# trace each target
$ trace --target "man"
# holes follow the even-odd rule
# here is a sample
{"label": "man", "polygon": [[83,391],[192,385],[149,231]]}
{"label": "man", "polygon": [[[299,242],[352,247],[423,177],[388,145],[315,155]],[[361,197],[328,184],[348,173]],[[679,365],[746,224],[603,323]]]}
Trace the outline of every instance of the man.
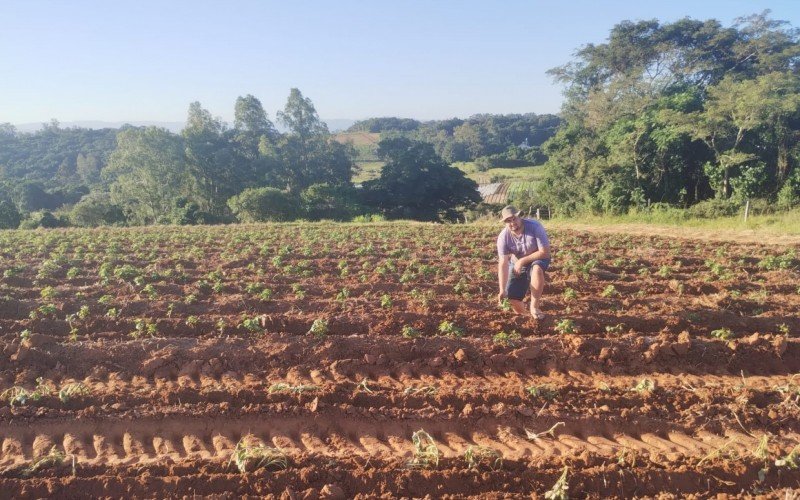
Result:
{"label": "man", "polygon": [[[545,274],[550,262],[549,240],[543,227],[538,221],[520,218],[518,209],[510,205],[502,209],[501,220],[506,225],[497,238],[498,264],[498,281],[499,285],[498,302],[502,303],[503,299],[507,298],[516,313],[522,315],[529,315],[540,321],[545,316],[539,306],[545,283]],[[531,295],[529,314],[522,301],[529,287]]]}

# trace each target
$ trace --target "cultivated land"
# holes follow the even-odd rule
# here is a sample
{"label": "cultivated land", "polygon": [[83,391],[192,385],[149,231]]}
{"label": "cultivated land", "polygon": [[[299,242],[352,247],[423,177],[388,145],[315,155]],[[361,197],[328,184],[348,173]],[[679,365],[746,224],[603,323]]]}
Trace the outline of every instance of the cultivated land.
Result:
{"label": "cultivated land", "polygon": [[544,308],[549,317],[537,323],[504,313],[495,303],[495,226],[397,223],[364,225],[304,224],[90,230],[8,231],[0,233],[0,330],[4,346],[0,358],[0,490],[5,497],[84,496],[284,495],[293,498],[465,496],[525,497],[550,491],[565,470],[570,494],[598,498],[664,495],[675,498],[716,493],[779,496],[800,485],[800,270],[797,246],[600,233],[558,228],[550,230],[554,255]]}

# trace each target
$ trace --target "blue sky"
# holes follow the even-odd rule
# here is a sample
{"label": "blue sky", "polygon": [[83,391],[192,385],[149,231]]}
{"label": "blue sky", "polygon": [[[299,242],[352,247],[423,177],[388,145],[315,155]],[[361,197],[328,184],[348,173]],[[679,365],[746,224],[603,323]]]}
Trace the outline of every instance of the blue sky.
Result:
{"label": "blue sky", "polygon": [[236,96],[252,94],[259,98],[272,119],[294,86],[312,99],[321,117],[358,119],[376,116],[396,116],[429,119],[464,117],[477,113],[558,112],[562,100],[560,88],[544,73],[548,69],[568,62],[576,49],[587,43],[603,43],[613,25],[623,20],[657,19],[668,22],[687,16],[697,19],[715,18],[729,26],[736,17],[771,9],[773,18],[786,20],[800,28],[800,0],[677,0],[653,2],[612,0],[516,1],[355,0],[321,1],[78,1],[0,0],[0,122],[14,123],[89,120],[122,121],[184,121],[190,102],[197,100],[214,115],[231,121]]}

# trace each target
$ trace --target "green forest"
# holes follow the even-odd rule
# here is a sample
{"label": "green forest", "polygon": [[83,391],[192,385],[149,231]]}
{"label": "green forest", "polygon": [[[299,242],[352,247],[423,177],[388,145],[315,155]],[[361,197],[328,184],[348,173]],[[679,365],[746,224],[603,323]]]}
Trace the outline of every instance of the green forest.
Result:
{"label": "green forest", "polygon": [[771,19],[767,12],[738,20],[728,27],[715,20],[623,21],[612,28],[605,43],[581,46],[571,60],[549,72],[564,88],[565,100],[560,114],[475,115],[466,119],[426,121],[394,117],[372,118],[355,123],[348,131],[380,133],[380,143],[371,151],[383,165],[380,177],[355,186],[352,179],[357,151],[352,145],[335,140],[310,100],[294,88],[273,124],[257,97],[247,95],[236,99],[232,126],[215,117],[198,102],[190,103],[185,128],[177,134],[155,126],[96,130],[61,127],[55,120],[34,133],[19,132],[11,124],[0,124],[0,228],[118,225],[191,224],[309,219],[366,220],[401,218],[436,221],[461,221],[465,212],[480,213],[497,208],[481,206],[476,184],[450,164],[469,160],[483,169],[543,164],[544,176],[535,189],[518,192],[511,201],[523,206],[547,206],[557,217],[682,209],[696,217],[734,215],[746,201],[776,210],[788,210],[800,204],[800,32],[786,22]]}
{"label": "green forest", "polygon": [[745,200],[752,198],[787,209],[798,204],[800,189],[800,87],[798,30],[763,13],[738,20],[728,28],[716,21],[684,19],[663,25],[657,21],[622,22],[612,29],[606,44],[582,46],[572,61],[549,72],[566,87],[566,100],[562,110],[563,123],[556,135],[545,144],[547,176],[538,191],[537,203],[554,207],[564,214],[588,212],[609,214],[671,206],[690,207],[699,215],[708,212],[720,215],[731,213]]}

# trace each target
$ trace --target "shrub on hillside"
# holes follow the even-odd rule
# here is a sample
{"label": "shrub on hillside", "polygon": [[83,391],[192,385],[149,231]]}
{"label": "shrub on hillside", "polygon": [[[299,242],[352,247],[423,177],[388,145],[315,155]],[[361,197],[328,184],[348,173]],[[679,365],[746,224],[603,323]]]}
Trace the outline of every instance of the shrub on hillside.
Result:
{"label": "shrub on hillside", "polygon": [[0,202],[0,229],[16,229],[19,225],[21,220],[21,216],[15,205],[9,201],[4,200]]}
{"label": "shrub on hillside", "polygon": [[289,194],[278,189],[269,187],[246,189],[239,194],[230,198],[227,203],[233,213],[239,221],[244,222],[285,221],[296,219],[300,213],[298,201]]}
{"label": "shrub on hillside", "polygon": [[83,197],[72,209],[69,213],[69,219],[73,225],[81,227],[94,227],[106,225],[121,225],[125,223],[126,219],[121,207],[111,201],[110,196],[106,193],[94,193]]}

